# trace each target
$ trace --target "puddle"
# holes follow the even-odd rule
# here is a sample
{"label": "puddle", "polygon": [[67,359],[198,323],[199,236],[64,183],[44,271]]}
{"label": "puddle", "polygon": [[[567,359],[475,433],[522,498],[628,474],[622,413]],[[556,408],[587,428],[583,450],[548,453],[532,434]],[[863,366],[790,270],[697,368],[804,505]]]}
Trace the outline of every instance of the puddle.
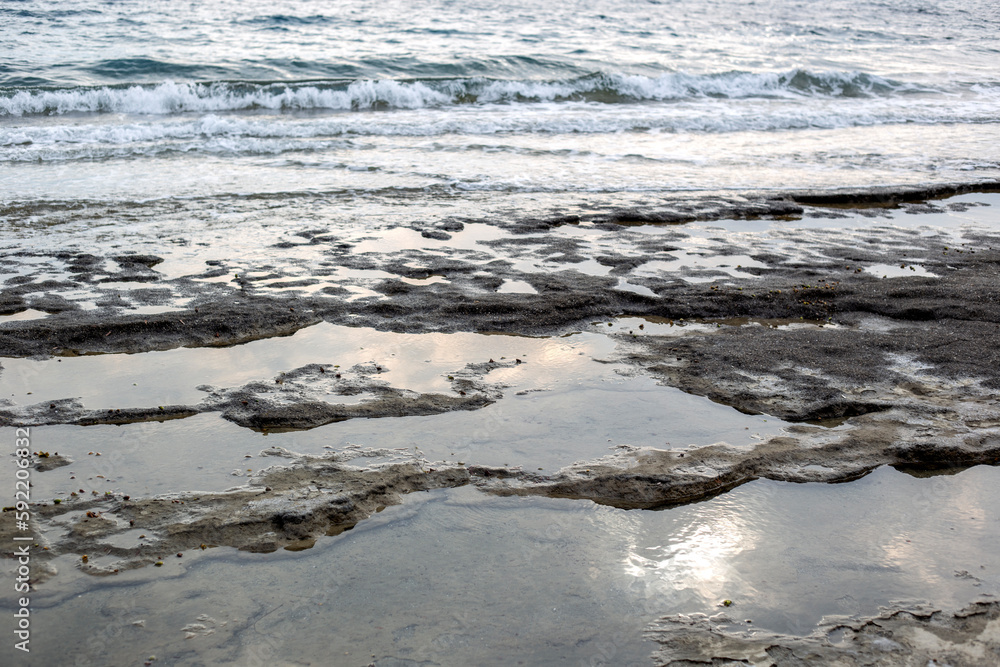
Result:
{"label": "puddle", "polygon": [[140,547],[143,543],[144,531],[140,529],[133,529],[120,534],[116,534],[108,539],[107,543],[115,547],[122,548],[135,548]]}
{"label": "puddle", "polygon": [[496,292],[501,293],[517,293],[538,294],[537,290],[529,283],[525,281],[513,280],[508,279],[503,282]]}
{"label": "puddle", "polygon": [[[470,377],[466,364],[478,364],[476,372],[483,381],[502,388],[503,397],[486,407],[425,416],[346,420],[310,430],[260,435],[210,413],[169,421],[116,425],[34,427],[35,446],[69,456],[75,463],[49,473],[38,493],[49,498],[75,489],[68,479],[74,470],[79,480],[104,474],[104,479],[85,489],[145,495],[179,489],[220,490],[238,482],[228,476],[235,467],[258,469],[273,462],[256,460],[257,453],[271,445],[314,455],[351,446],[416,449],[429,460],[526,467],[551,472],[575,461],[603,456],[620,443],[674,450],[720,442],[745,448],[781,431],[788,423],[765,415],[753,416],[658,383],[649,377],[622,374],[623,367],[594,361],[614,356],[616,344],[604,331],[551,338],[473,334],[398,334],[321,323],[288,337],[261,340],[229,348],[194,348],[130,355],[98,355],[41,360],[4,359],[0,385],[8,400],[24,405],[77,396],[91,409],[197,405],[208,394],[198,386],[235,387],[254,380],[273,381],[281,372],[314,363],[326,364],[328,377],[338,372],[351,375],[354,364],[377,364],[383,371],[371,377],[395,388],[455,395],[454,378]],[[344,396],[327,388],[317,399],[350,406],[372,398],[370,392]],[[619,330],[643,320],[633,318],[618,322]],[[237,466],[245,455],[256,457],[245,466]],[[101,451],[101,459],[87,454]]]}
{"label": "puddle", "polygon": [[560,260],[558,254],[555,259],[547,258],[541,262],[538,266],[543,269],[551,269],[554,263],[558,267],[556,271],[568,270],[575,271],[592,276],[601,277],[609,275],[613,267],[603,265],[595,259],[589,258],[583,261],[568,263]]}
{"label": "puddle", "polygon": [[351,295],[345,298],[345,300],[350,302],[362,299],[367,299],[369,298],[378,300],[387,299],[386,295],[380,293],[374,290],[353,285],[342,285],[343,289],[347,290]]}
{"label": "puddle", "polygon": [[708,333],[726,327],[764,327],[782,330],[837,329],[843,327],[834,323],[818,320],[810,320],[779,318],[729,318],[716,320],[672,319],[655,316],[633,317],[624,316],[616,318],[611,322],[591,322],[593,330],[611,334],[626,333],[635,336],[649,335],[658,336],[679,336]]}
{"label": "puddle", "polygon": [[770,268],[767,264],[757,261],[746,255],[715,255],[705,251],[687,251],[680,254],[680,258],[672,261],[656,260],[645,263],[633,270],[634,275],[647,276],[677,275],[689,282],[705,281],[708,276],[699,276],[698,273],[710,273],[720,277],[727,276],[745,279],[756,277],[746,269],[750,268],[765,269]]}
{"label": "puddle", "polygon": [[451,282],[441,276],[433,275],[426,278],[419,279],[415,278],[399,278],[400,281],[408,284],[418,286],[436,284],[448,284]]}
{"label": "puddle", "polygon": [[880,277],[885,278],[908,277],[912,276],[931,277],[940,277],[918,264],[903,264],[899,265],[875,264],[864,268],[865,272]]}
{"label": "puddle", "polygon": [[322,364],[346,371],[356,364],[376,363],[381,369],[376,378],[394,387],[419,392],[454,393],[449,375],[461,374],[468,363],[523,361],[508,381],[516,384],[514,390],[547,388],[557,379],[568,384],[599,376],[602,369],[590,360],[595,356],[605,356],[614,350],[613,340],[587,333],[573,339],[523,338],[464,333],[446,334],[402,334],[321,323],[287,336],[264,339],[229,348],[185,348],[140,354],[90,355],[39,360],[4,357],[0,380],[0,397],[9,397],[20,405],[64,398],[80,398],[88,408],[117,408],[199,403],[204,394],[195,387],[210,384],[217,387],[234,387],[253,380],[272,380],[276,374],[310,364]]}
{"label": "puddle", "polygon": [[434,251],[442,249],[478,250],[482,249],[481,243],[510,236],[510,234],[496,227],[479,223],[481,224],[466,224],[461,231],[447,232],[452,237],[448,239],[438,239],[423,237],[420,231],[404,227],[398,227],[378,232],[378,236],[365,238],[356,244],[352,251],[358,253],[381,253],[407,251],[418,248]]}
{"label": "puddle", "polygon": [[253,661],[359,665],[580,664],[649,665],[653,645],[641,636],[648,623],[666,613],[718,613],[723,599],[734,601],[725,613],[756,628],[804,635],[826,614],[869,614],[895,599],[928,599],[943,607],[959,607],[981,594],[995,594],[1000,586],[1000,481],[997,468],[977,467],[955,475],[918,479],[885,467],[852,484],[824,485],[756,481],[709,501],[662,511],[620,510],[583,501],[488,496],[469,487],[411,495],[338,536],[321,538],[305,550],[255,554],[220,548],[163,555],[163,565],[100,578],[80,574],[72,555],[54,561],[61,573],[32,596],[33,651],[40,664],[56,664],[71,651],[81,662],[128,665],[154,655],[165,664],[195,661],[210,664],[247,664]]}
{"label": "puddle", "polygon": [[[79,398],[87,409],[112,409],[200,404],[208,387],[236,387],[252,381],[272,382],[281,373],[310,364],[322,364],[331,371],[356,376],[355,364],[374,364],[379,370],[372,378],[390,387],[421,393],[455,394],[455,378],[482,376],[487,383],[499,383],[508,400],[527,393],[550,392],[573,395],[560,410],[566,414],[586,413],[587,408],[573,406],[572,400],[585,401],[586,392],[609,392],[628,404],[627,394],[663,394],[665,403],[684,401],[682,393],[669,388],[644,386],[642,380],[623,377],[614,366],[593,361],[612,357],[616,343],[606,335],[645,327],[645,333],[658,334],[713,329],[716,324],[652,322],[638,318],[619,318],[616,327],[556,338],[537,338],[464,333],[401,334],[322,323],[300,330],[291,336],[268,338],[229,348],[186,348],[139,354],[108,354],[44,359],[4,358],[0,378],[0,397],[22,406],[69,398]],[[330,403],[355,404],[359,399],[329,393]],[[475,373],[466,368],[466,364],[479,364]]]}
{"label": "puddle", "polygon": [[360,254],[369,253],[399,252],[419,248],[437,248],[450,245],[447,241],[422,237],[420,232],[409,228],[398,227],[380,232],[377,237],[366,238],[355,245],[351,252]]}
{"label": "puddle", "polygon": [[8,315],[0,315],[0,325],[9,322],[24,321],[40,319],[48,316],[48,313],[33,309],[27,309]]}
{"label": "puddle", "polygon": [[155,278],[148,281],[109,281],[96,283],[95,287],[100,290],[118,290],[127,291],[152,288],[155,289],[161,287],[155,283],[158,281]]}
{"label": "puddle", "polygon": [[655,297],[659,296],[655,292],[647,287],[627,282],[624,278],[619,278],[618,284],[615,289],[634,293],[646,296]]}
{"label": "puddle", "polygon": [[325,444],[337,450],[350,443],[369,447],[416,448],[428,459],[496,466],[510,465],[552,473],[571,462],[605,456],[618,444],[647,445],[664,449],[681,449],[723,441],[735,447],[751,447],[763,438],[780,432],[788,424],[773,417],[745,415],[731,408],[660,385],[647,377],[625,378],[613,376],[592,386],[573,384],[517,395],[508,394],[500,402],[472,412],[458,411],[428,417],[416,416],[393,419],[354,419],[303,432],[271,434],[266,441],[295,451],[320,452]]}
{"label": "puddle", "polygon": [[[246,483],[247,468],[256,471],[264,467],[279,464],[282,460],[269,457],[261,458],[257,454],[281,440],[262,436],[209,413],[182,419],[117,426],[113,425],[78,426],[58,425],[32,428],[33,446],[72,459],[69,465],[32,475],[33,493],[39,498],[68,498],[73,491],[85,496],[110,492],[144,497],[182,491],[219,491]],[[14,434],[11,429],[3,429],[4,433]]]}
{"label": "puddle", "polygon": [[278,293],[299,292],[305,294],[314,294],[318,293],[324,288],[332,283],[324,283],[318,280],[312,279],[307,280],[289,280],[277,281],[269,283],[256,284],[255,287],[269,291]]}
{"label": "puddle", "polygon": [[228,283],[233,282],[238,274],[224,274],[219,276],[207,277],[199,277],[195,278],[198,282],[211,283]]}

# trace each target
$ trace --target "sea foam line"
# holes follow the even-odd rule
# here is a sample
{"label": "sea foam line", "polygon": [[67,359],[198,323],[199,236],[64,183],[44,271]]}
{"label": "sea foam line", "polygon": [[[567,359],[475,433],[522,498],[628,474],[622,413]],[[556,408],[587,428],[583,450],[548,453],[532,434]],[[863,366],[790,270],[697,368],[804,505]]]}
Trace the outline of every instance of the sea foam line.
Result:
{"label": "sea foam line", "polygon": [[811,72],[799,69],[783,72],[731,72],[701,75],[674,72],[655,77],[619,74],[595,74],[574,79],[552,81],[500,80],[476,78],[399,81],[394,79],[263,84],[247,82],[200,83],[165,81],[158,84],[111,87],[83,87],[51,90],[17,89],[0,90],[0,115],[64,114],[73,112],[151,114],[236,111],[254,109],[277,110],[327,109],[332,110],[355,110],[379,108],[411,109],[463,104],[580,101],[619,103],[714,98],[801,98],[876,97],[915,92],[935,92],[926,88],[859,72]]}
{"label": "sea foam line", "polygon": [[330,142],[353,142],[365,137],[431,137],[452,135],[481,136],[544,134],[683,133],[713,134],[739,132],[834,129],[902,124],[994,124],[1000,122],[995,103],[985,98],[956,101],[925,99],[905,100],[884,98],[841,101],[770,100],[704,100],[665,105],[619,105],[596,112],[593,103],[517,105],[487,105],[462,109],[400,110],[395,113],[337,114],[326,116],[204,114],[199,117],[156,117],[119,122],[86,122],[70,117],[64,122],[24,123],[0,125],[0,157],[10,161],[98,158],[102,156],[188,151],[231,154],[264,153],[331,148]]}

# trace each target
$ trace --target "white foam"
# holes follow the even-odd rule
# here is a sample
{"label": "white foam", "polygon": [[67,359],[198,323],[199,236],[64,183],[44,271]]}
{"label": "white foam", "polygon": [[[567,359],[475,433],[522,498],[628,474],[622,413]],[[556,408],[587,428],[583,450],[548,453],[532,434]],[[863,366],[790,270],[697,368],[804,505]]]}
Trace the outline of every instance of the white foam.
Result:
{"label": "white foam", "polygon": [[617,105],[596,111],[592,102],[512,104],[496,104],[462,108],[401,110],[391,113],[372,112],[300,117],[294,114],[173,116],[118,122],[89,122],[78,118],[0,126],[0,154],[7,161],[65,160],[196,151],[217,154],[277,154],[288,150],[350,148],[357,137],[525,134],[611,134],[625,132],[678,133],[716,133],[810,129],[833,129],[901,124],[996,123],[995,103],[980,98],[947,104],[933,100],[881,99],[841,101],[759,100],[692,100],[664,105]]}
{"label": "white foam", "polygon": [[688,99],[701,98],[882,96],[924,90],[917,86],[857,72],[812,72],[793,70],[781,72],[732,72],[698,75],[672,71],[656,77],[618,74],[596,74],[575,79],[552,81],[520,80],[492,80],[479,77],[431,81],[363,80],[280,84],[163,82],[156,85],[134,85],[126,87],[75,88],[32,92],[21,90],[0,96],[0,115],[61,114],[75,112],[149,114],[232,111],[252,109],[318,109],[347,110],[380,107],[409,109],[477,102],[553,101],[595,98],[602,102]]}
{"label": "white foam", "polygon": [[178,83],[169,80],[152,87],[135,85],[124,88],[81,88],[36,92],[19,91],[9,96],[0,96],[0,115],[59,114],[74,112],[91,112],[159,115],[186,112],[205,112],[256,109],[325,109],[348,110],[354,108],[369,108],[382,104],[395,108],[413,108],[449,103],[450,97],[429,87],[421,82],[403,83],[392,80],[361,80],[348,84],[345,89],[323,88],[314,85],[260,86],[217,83],[209,84]]}

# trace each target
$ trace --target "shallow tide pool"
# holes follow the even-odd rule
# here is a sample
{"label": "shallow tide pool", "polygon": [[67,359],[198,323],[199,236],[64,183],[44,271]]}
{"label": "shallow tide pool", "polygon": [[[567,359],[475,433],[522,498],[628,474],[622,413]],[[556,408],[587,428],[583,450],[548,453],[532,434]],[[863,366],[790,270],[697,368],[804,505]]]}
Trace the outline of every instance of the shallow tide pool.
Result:
{"label": "shallow tide pool", "polygon": [[919,478],[886,467],[852,484],[822,485],[757,481],[701,503],[657,511],[614,509],[586,501],[496,497],[468,488],[414,494],[336,537],[322,538],[309,550],[256,555],[223,548],[164,555],[164,565],[100,578],[78,572],[70,555],[55,560],[59,574],[33,594],[36,649],[29,664],[64,664],[68,655],[79,665],[136,664],[154,655],[160,664],[496,665],[647,665],[654,645],[642,637],[644,626],[662,614],[725,611],[736,625],[807,635],[824,614],[870,614],[889,601],[922,599],[957,608],[981,594],[996,594],[1000,585],[1000,495],[996,467],[976,467],[962,472]]}

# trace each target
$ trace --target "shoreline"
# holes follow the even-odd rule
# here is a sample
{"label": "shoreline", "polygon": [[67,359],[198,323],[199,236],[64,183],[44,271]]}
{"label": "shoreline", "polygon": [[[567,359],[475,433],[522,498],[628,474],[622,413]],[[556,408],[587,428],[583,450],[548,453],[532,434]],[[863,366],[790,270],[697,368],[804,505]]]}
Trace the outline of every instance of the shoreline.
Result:
{"label": "shoreline", "polygon": [[[643,376],[749,414],[763,414],[802,426],[761,443],[752,453],[703,448],[684,461],[636,442],[644,462],[629,454],[567,467],[554,478],[489,466],[460,471],[465,484],[473,477],[492,492],[587,498],[621,507],[647,507],[695,500],[759,477],[799,481],[846,481],[885,464],[933,468],[996,462],[1000,453],[1000,413],[992,395],[1000,385],[1000,302],[992,298],[1000,287],[1000,231],[978,228],[957,248],[939,234],[915,233],[906,227],[883,225],[873,249],[785,228],[763,228],[754,244],[769,251],[739,247],[740,240],[713,239],[717,258],[742,253],[754,266],[721,274],[709,265],[710,280],[685,281],[685,272],[638,276],[636,270],[684,247],[680,226],[647,225],[644,233],[619,225],[610,232],[619,242],[618,253],[596,256],[606,275],[592,275],[574,270],[587,250],[563,225],[525,236],[517,225],[514,234],[478,242],[512,258],[487,262],[494,280],[524,279],[537,293],[486,293],[477,288],[473,264],[463,257],[416,252],[427,266],[416,268],[394,255],[340,253],[341,264],[359,260],[402,277],[376,280],[372,297],[350,300],[319,294],[280,296],[256,293],[254,279],[233,278],[233,287],[199,286],[216,294],[195,296],[197,307],[157,314],[127,315],[73,310],[34,320],[0,324],[0,353],[29,358],[17,372],[31,376],[50,353],[70,363],[78,355],[126,353],[137,362],[150,350],[220,348],[279,337],[295,347],[296,334],[324,322],[362,333],[364,328],[419,336],[421,332],[483,331],[519,335],[562,336],[580,331],[606,335],[617,351],[606,359],[627,375]],[[387,384],[381,377],[386,360],[340,369],[318,357],[300,368],[283,368],[275,378],[226,388],[210,387],[201,402],[147,406],[87,405],[77,399],[53,395],[27,402],[2,399],[0,423],[5,426],[83,425],[152,423],[212,412],[243,427],[265,432],[296,431],[356,418],[374,419],[480,410],[504,398],[504,384],[490,384],[487,375],[521,365],[509,359],[474,363],[475,338],[462,343],[473,353],[464,370],[456,366],[437,392]],[[118,254],[120,271],[156,285],[159,257]],[[517,253],[538,247],[563,253],[546,271],[516,271]],[[945,199],[943,207],[924,202],[906,211],[918,223],[922,216],[960,215],[973,204]],[[98,279],[103,262],[70,257],[77,281]],[[775,250],[775,238],[814,255],[812,262],[792,261]],[[880,278],[865,270],[870,263],[887,266],[900,262],[900,275]],[[416,286],[401,282],[429,273],[449,281]],[[856,237],[869,218],[850,218],[845,238]],[[880,202],[881,190],[852,194],[856,203]],[[626,278],[650,294],[619,289]],[[454,225],[442,244],[468,230]],[[702,465],[715,472],[705,477],[688,471]],[[812,209],[820,225],[826,220],[823,209]],[[193,289],[190,278],[168,281]],[[9,304],[11,294],[32,285],[4,289]],[[497,478],[511,479],[511,487],[497,486]],[[609,234],[602,225],[587,234]],[[924,275],[906,275],[915,264]],[[854,431],[829,430],[838,423]]]}
{"label": "shoreline", "polygon": [[[39,525],[36,586],[59,586],[59,570],[75,555],[93,556],[72,566],[81,574],[113,576],[161,567],[166,554],[227,547],[255,554],[298,550],[360,525],[416,493],[469,489],[491,498],[586,501],[629,512],[707,502],[759,480],[832,483],[859,480],[888,465],[920,475],[1000,462],[1000,300],[1000,185],[987,191],[929,202],[908,190],[855,192],[847,209],[831,194],[828,207],[791,200],[749,203],[740,216],[713,199],[716,215],[681,224],[664,212],[597,213],[593,219],[528,219],[365,230],[354,237],[321,227],[298,231],[299,244],[271,246],[288,252],[289,261],[238,267],[210,258],[198,274],[169,253],[111,251],[33,253],[52,269],[46,281],[8,280],[0,294],[8,321],[0,320],[0,375],[18,395],[0,399],[0,427],[117,428],[151,430],[195,419],[223,419],[254,438],[316,432],[311,451],[275,446],[245,456],[232,487],[216,491],[191,486],[157,494],[129,493],[109,482],[107,492],[45,498],[33,508]],[[615,378],[626,385],[617,401],[635,400],[639,380],[778,423],[748,444],[704,443],[681,447],[642,441],[607,441],[612,454],[565,460],[558,470],[527,470],[513,448],[505,465],[477,461],[477,452],[347,446],[314,450],[341,425],[358,421],[391,433],[393,420],[482,414],[484,442],[503,441],[506,419],[522,420],[524,407],[576,383],[599,387]],[[185,399],[161,404],[116,387],[97,399],[59,394],[77,390],[69,379],[83,363],[103,360],[153,382],[168,367],[207,367],[211,385],[186,371],[161,376],[165,390]],[[32,460],[47,489],[76,488],[76,469],[98,471],[101,465],[49,446]],[[664,642],[661,664],[671,664],[670,623],[689,631],[687,619],[669,617],[645,638]],[[698,625],[705,658],[718,634],[736,646],[745,640],[730,630]],[[119,476],[133,465],[135,447],[108,468]],[[13,512],[0,516],[0,537],[13,535]],[[248,374],[221,371],[236,358]],[[806,645],[783,639],[794,653]],[[546,367],[546,354],[564,360]],[[993,606],[974,615],[996,616]]]}

